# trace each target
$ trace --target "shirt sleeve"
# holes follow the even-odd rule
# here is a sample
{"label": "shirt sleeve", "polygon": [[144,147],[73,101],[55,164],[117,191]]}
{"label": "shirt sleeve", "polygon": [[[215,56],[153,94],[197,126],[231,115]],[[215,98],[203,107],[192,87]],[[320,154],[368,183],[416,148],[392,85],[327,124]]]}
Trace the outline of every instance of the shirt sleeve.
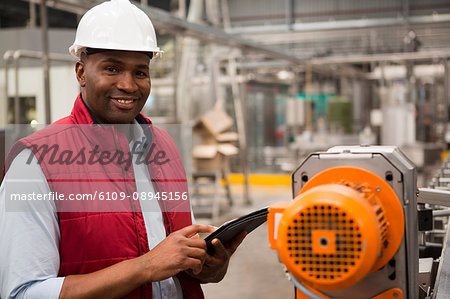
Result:
{"label": "shirt sleeve", "polygon": [[196,224],[195,216],[192,208],[192,204],[190,204],[191,218],[192,224]]}
{"label": "shirt sleeve", "polygon": [[14,196],[34,193],[39,194],[48,194],[50,190],[45,177],[31,150],[25,149],[13,161],[0,187],[0,245],[0,297],[4,299],[11,298],[58,298],[60,293],[64,278],[57,277],[60,265],[59,252],[59,244],[60,236],[57,211],[53,202],[49,201],[39,202],[39,210],[29,209],[34,205],[27,199],[11,205]]}

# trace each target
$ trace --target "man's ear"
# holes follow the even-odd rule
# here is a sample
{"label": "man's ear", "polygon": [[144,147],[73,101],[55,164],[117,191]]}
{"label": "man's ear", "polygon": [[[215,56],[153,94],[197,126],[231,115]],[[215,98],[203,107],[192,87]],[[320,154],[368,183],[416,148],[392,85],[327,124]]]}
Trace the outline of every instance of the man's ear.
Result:
{"label": "man's ear", "polygon": [[75,70],[77,79],[81,87],[85,87],[86,82],[85,77],[85,66],[84,62],[80,61],[78,61],[77,63],[76,61]]}

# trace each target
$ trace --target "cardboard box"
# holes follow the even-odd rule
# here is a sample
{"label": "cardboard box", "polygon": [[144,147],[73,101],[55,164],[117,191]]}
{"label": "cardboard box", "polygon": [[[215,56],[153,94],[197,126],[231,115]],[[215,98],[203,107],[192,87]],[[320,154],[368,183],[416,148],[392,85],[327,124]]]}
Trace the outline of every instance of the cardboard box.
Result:
{"label": "cardboard box", "polygon": [[197,145],[199,146],[194,146],[192,152],[194,160],[195,159],[213,159],[217,154],[218,148],[217,150],[217,145]]}
{"label": "cardboard box", "polygon": [[216,136],[225,131],[229,129],[233,126],[233,121],[231,117],[222,109],[215,108],[202,116],[200,120],[205,127],[212,135]]}
{"label": "cardboard box", "polygon": [[226,132],[220,134],[216,137],[216,141],[220,143],[225,143],[234,142],[238,140],[238,134],[235,132]]}
{"label": "cardboard box", "polygon": [[199,131],[204,129],[208,131],[211,135],[215,137],[225,131],[229,129],[233,126],[233,119],[222,109],[218,108],[214,108],[203,115],[197,122],[194,127],[194,131]]}
{"label": "cardboard box", "polygon": [[238,134],[234,132],[227,132],[233,125],[233,119],[222,109],[218,108],[214,108],[202,116],[193,127],[193,130],[195,134],[201,137],[201,145],[193,146],[193,166],[198,170],[214,170],[223,169],[228,167],[229,157],[238,154],[238,148],[231,143],[238,140]]}
{"label": "cardboard box", "polygon": [[214,170],[221,169],[227,167],[228,162],[230,157],[238,153],[238,148],[231,144],[217,144],[215,145],[198,145],[193,148],[193,166],[198,170]]}
{"label": "cardboard box", "polygon": [[237,155],[239,150],[238,149],[237,147],[231,144],[227,143],[223,144],[218,144],[217,147],[217,152],[221,154],[228,157],[235,155]]}

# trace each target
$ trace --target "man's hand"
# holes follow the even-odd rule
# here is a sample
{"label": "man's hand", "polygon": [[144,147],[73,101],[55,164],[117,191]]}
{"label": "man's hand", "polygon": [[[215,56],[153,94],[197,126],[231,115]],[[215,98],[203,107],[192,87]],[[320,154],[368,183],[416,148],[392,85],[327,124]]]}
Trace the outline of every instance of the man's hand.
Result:
{"label": "man's hand", "polygon": [[206,256],[206,242],[196,237],[198,233],[211,233],[215,228],[203,225],[192,225],[172,233],[154,248],[146,254],[142,256],[142,260],[149,274],[149,281],[159,281],[177,275],[180,271],[189,270],[195,275],[201,272]]}
{"label": "man's hand", "polygon": [[173,276],[177,274],[181,271],[187,270],[198,274],[201,270],[206,257],[206,242],[195,237],[199,233],[210,233],[215,230],[213,227],[202,225],[191,225],[171,234],[148,253],[133,259],[126,260],[92,273],[87,274],[69,275],[65,277],[60,294],[60,298],[109,298],[120,298],[126,295],[138,287],[145,283],[162,280]]}
{"label": "man's hand", "polygon": [[198,279],[203,283],[212,282],[217,282],[221,281],[226,274],[230,258],[244,239],[246,237],[247,233],[244,231],[238,235],[228,244],[223,245],[219,239],[213,239],[211,243],[214,247],[214,255],[207,254],[203,266],[201,273],[196,273],[192,271],[187,271],[188,274]]}

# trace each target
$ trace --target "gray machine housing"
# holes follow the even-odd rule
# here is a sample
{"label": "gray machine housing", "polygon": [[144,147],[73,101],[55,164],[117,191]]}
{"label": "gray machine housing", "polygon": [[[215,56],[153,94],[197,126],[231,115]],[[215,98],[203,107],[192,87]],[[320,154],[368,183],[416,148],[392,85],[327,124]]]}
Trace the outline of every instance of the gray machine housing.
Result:
{"label": "gray machine housing", "polygon": [[419,298],[418,288],[417,284],[419,267],[418,228],[416,199],[417,193],[417,175],[415,166],[397,147],[389,146],[338,146],[331,148],[327,151],[310,154],[292,174],[292,183],[293,197],[297,196],[304,185],[313,177],[322,171],[331,168],[341,166],[352,166],[362,168],[370,171],[386,181],[395,192],[402,205],[405,218],[405,232],[400,246],[397,252],[390,262],[380,269],[370,274],[354,285],[345,289],[334,291],[322,291],[326,296],[344,298],[371,298],[391,288],[402,288],[404,298],[415,299]]}

